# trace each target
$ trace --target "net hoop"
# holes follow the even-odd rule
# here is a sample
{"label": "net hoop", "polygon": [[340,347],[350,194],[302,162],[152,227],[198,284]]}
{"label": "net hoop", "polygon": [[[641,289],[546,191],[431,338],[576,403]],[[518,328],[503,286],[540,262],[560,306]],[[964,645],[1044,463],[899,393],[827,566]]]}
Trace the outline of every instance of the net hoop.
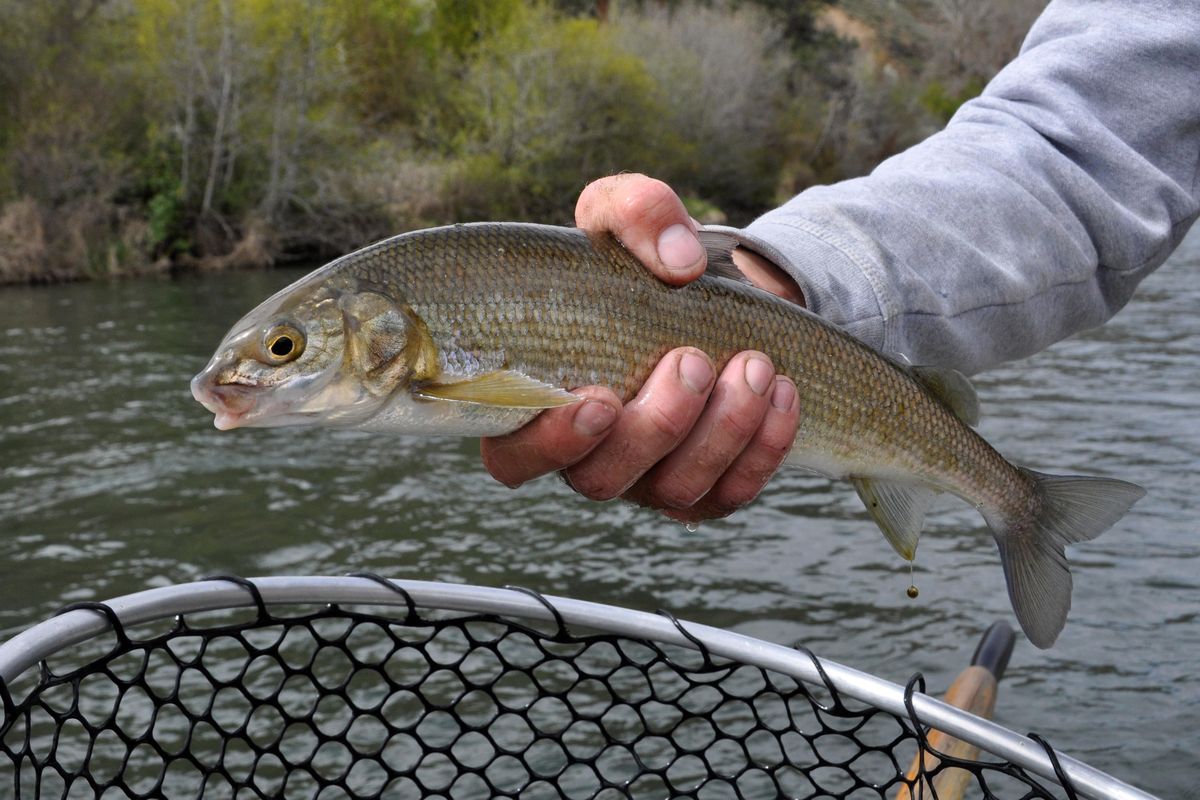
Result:
{"label": "net hoop", "polygon": [[691,649],[705,655],[777,672],[904,718],[913,717],[923,725],[934,727],[1061,786],[1056,767],[1080,795],[1098,800],[1156,800],[1150,795],[1074,758],[1052,750],[1033,739],[949,705],[933,697],[836,662],[819,658],[807,652],[705,625],[599,603],[545,595],[514,587],[497,588],[411,580],[386,580],[362,575],[342,577],[316,576],[286,576],[239,579],[223,577],[141,591],[97,604],[75,607],[30,628],[0,644],[0,690],[49,657],[112,630],[123,638],[125,627],[201,612],[280,605],[338,604],[406,607],[409,615],[420,609],[487,614],[552,624]]}

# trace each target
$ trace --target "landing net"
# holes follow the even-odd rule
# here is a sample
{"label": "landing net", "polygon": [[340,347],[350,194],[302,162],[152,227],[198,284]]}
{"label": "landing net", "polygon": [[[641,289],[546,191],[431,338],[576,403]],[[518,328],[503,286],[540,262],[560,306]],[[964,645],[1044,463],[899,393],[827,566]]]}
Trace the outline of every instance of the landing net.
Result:
{"label": "landing net", "polygon": [[[0,646],[0,796],[50,798],[522,798],[894,798],[909,788],[915,797],[937,797],[936,774],[963,769],[971,798],[1149,797],[1085,765],[925,696],[916,678],[904,689],[806,653],[667,617],[510,590],[361,577],[220,579],[144,592],[101,604],[80,604]],[[978,759],[942,758],[919,776],[906,777],[931,725],[984,746]]]}

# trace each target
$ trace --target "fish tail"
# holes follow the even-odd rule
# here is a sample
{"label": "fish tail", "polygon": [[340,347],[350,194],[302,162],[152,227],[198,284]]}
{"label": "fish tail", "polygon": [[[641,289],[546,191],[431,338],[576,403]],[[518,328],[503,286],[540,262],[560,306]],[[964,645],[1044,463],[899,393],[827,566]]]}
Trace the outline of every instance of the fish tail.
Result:
{"label": "fish tail", "polygon": [[1010,599],[1022,629],[1033,644],[1042,649],[1051,647],[1064,625],[1071,602],[1072,580],[1065,552],[1065,545],[1093,539],[1115,524],[1146,491],[1141,487],[1121,480],[1091,477],[1049,475],[1018,467],[1019,471],[1032,483],[1032,497],[1020,514],[984,510],[984,516],[998,544]]}

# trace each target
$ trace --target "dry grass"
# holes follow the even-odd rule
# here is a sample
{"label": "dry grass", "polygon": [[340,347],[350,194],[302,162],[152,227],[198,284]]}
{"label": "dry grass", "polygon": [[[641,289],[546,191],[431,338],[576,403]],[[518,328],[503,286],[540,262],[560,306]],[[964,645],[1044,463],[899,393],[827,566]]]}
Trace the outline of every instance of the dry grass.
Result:
{"label": "dry grass", "polygon": [[215,272],[233,269],[271,267],[275,262],[275,248],[273,238],[262,224],[250,224],[247,229],[228,251],[220,254],[197,256],[185,253],[178,258],[175,265],[179,268]]}
{"label": "dry grass", "polygon": [[53,280],[54,276],[44,274],[47,255],[46,237],[41,212],[36,202],[31,199],[24,198],[5,204],[0,210],[0,283],[23,283],[38,280]]}
{"label": "dry grass", "polygon": [[5,204],[0,210],[0,283],[50,283],[98,277],[114,277],[164,270],[169,266],[164,262],[151,262],[147,256],[149,249],[149,231],[147,222],[129,209],[117,206],[101,198],[89,197],[71,202],[52,211],[32,198],[25,197]]}

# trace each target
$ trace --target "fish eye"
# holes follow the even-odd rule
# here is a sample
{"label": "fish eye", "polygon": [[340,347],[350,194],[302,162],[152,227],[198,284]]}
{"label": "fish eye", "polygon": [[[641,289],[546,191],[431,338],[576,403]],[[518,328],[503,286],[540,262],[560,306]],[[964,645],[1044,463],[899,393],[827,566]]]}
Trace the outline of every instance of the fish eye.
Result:
{"label": "fish eye", "polygon": [[291,325],[281,325],[269,330],[264,338],[264,355],[267,362],[273,364],[283,364],[298,358],[304,350],[305,342],[303,334]]}

